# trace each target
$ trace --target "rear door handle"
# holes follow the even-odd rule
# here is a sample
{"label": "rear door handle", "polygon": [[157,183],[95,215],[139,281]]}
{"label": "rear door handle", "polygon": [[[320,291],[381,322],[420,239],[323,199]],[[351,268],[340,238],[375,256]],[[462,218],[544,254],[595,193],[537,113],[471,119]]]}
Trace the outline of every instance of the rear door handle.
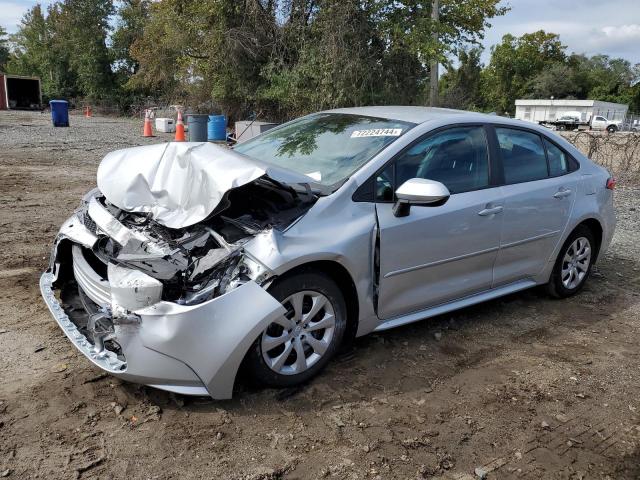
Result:
{"label": "rear door handle", "polygon": [[486,208],[477,213],[479,214],[477,215],[484,216],[489,216],[500,213],[504,210],[502,206],[497,206],[490,208]]}
{"label": "rear door handle", "polygon": [[563,189],[561,190],[560,190],[553,195],[554,198],[559,199],[561,199],[570,196],[572,192],[570,189]]}

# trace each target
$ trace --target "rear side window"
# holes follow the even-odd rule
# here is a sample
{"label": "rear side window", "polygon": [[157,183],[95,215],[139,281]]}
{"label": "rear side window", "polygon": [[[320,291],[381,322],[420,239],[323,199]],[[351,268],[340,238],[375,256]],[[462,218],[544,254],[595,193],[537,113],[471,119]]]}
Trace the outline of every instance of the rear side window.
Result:
{"label": "rear side window", "polygon": [[543,179],[548,177],[547,161],[543,144],[540,136],[534,133],[514,129],[504,128],[495,128],[499,143],[503,165],[505,180],[507,184],[519,183]]}
{"label": "rear side window", "polygon": [[566,154],[556,146],[545,139],[544,141],[547,152],[549,163],[549,171],[551,176],[559,176],[565,174],[569,171],[568,159]]}

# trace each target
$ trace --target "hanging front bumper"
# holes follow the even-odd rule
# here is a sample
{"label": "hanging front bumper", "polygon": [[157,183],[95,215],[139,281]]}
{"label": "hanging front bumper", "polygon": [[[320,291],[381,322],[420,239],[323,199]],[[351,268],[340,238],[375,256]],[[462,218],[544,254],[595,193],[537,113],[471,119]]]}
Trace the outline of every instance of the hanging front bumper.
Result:
{"label": "hanging front bumper", "polygon": [[[91,242],[79,226],[74,224],[75,239],[70,235],[67,221],[65,233],[61,232],[54,246],[50,268],[41,276],[40,287],[43,298],[55,320],[74,346],[99,368],[125,380],[140,383],[183,394],[208,395],[216,399],[231,398],[236,375],[244,356],[260,333],[274,320],[285,313],[284,307],[255,282],[250,281],[220,296],[197,305],[189,306],[162,300],[135,310],[129,310],[117,304],[114,299],[128,298],[133,303],[141,301],[140,291],[123,292],[121,285],[111,285],[109,278],[104,278],[79,256],[80,245],[88,246]],[[85,294],[100,311],[88,311],[79,301],[73,304],[74,294],[79,299]],[[64,280],[58,278],[61,271],[70,272]],[[62,242],[71,242],[63,249],[59,248]],[[71,252],[67,255],[59,255],[60,250]]]}

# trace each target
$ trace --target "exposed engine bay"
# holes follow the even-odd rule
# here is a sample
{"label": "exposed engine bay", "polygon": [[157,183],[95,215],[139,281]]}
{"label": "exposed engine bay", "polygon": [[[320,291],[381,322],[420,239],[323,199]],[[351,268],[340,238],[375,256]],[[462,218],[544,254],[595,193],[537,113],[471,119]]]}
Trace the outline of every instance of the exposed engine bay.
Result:
{"label": "exposed engine bay", "polygon": [[252,182],[227,192],[218,206],[207,218],[197,224],[178,229],[166,227],[153,219],[150,213],[127,212],[110,203],[97,189],[89,193],[83,200],[77,215],[87,229],[99,237],[89,252],[85,247],[84,255],[94,268],[100,270],[113,281],[118,272],[111,264],[142,272],[162,283],[162,299],[186,305],[194,305],[218,296],[250,280],[263,284],[270,275],[261,263],[244,252],[242,246],[257,234],[273,228],[279,230],[285,229],[308,210],[315,202],[316,196],[307,189],[296,190],[264,176]]}

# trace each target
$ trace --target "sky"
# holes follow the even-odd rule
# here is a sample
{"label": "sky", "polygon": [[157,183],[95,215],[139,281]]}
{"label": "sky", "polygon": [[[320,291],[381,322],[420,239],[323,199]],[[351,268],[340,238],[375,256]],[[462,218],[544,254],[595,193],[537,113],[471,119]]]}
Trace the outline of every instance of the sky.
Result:
{"label": "sky", "polygon": [[[486,31],[483,43],[486,49],[483,59],[484,63],[488,62],[490,46],[498,43],[504,34],[511,33],[517,36],[542,29],[560,34],[561,40],[568,48],[569,52],[592,54],[603,53],[615,57],[622,57],[634,63],[640,63],[640,0],[616,0],[612,1],[594,0],[502,0],[502,5],[510,6],[511,10],[504,16],[491,21],[492,27]],[[25,12],[36,3],[36,0],[0,0],[0,25],[6,28],[8,32],[15,32],[20,19]],[[41,4],[48,5],[52,0],[44,0]]]}
{"label": "sky", "polygon": [[510,6],[511,10],[504,16],[491,20],[492,26],[486,31],[483,43],[485,50],[483,59],[486,64],[488,59],[490,46],[500,42],[502,36],[508,32],[516,36],[542,29],[546,31],[559,34],[563,44],[567,46],[569,52],[592,54],[600,53],[624,58],[634,63],[640,63],[640,0],[616,0],[612,1],[592,0],[503,0],[502,5]]}

